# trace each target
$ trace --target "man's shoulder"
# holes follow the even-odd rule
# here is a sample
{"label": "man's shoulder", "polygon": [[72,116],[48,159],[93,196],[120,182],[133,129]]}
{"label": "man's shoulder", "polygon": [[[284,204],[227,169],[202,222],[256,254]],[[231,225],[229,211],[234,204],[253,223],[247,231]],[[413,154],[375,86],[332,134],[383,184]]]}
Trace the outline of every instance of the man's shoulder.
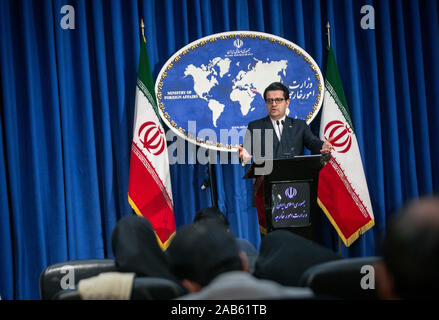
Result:
{"label": "man's shoulder", "polygon": [[249,122],[247,127],[250,128],[258,128],[264,125],[267,120],[268,120],[268,116],[266,117],[265,117],[251,121]]}
{"label": "man's shoulder", "polygon": [[304,130],[308,125],[306,121],[306,120],[294,118],[288,117],[285,119],[287,120],[286,123],[288,125],[296,128],[300,130]]}
{"label": "man's shoulder", "polygon": [[288,117],[286,117],[287,120],[294,124],[305,125],[307,125],[306,120],[294,118]]}
{"label": "man's shoulder", "polygon": [[[251,129],[265,128],[268,122],[269,124],[270,120],[268,116],[262,118],[254,120],[249,122],[247,126],[250,130]],[[288,123],[286,124],[297,125],[301,127],[307,126],[306,120],[288,117],[286,117],[285,120]]]}
{"label": "man's shoulder", "polygon": [[191,294],[178,298],[182,300],[210,300],[227,299],[231,300],[238,299],[248,299],[252,300],[257,299],[277,299],[281,298],[302,299],[312,298],[314,294],[310,288],[292,287],[283,286],[276,282],[264,279],[259,279],[247,272],[235,270],[226,272],[219,275],[206,286],[200,292]]}

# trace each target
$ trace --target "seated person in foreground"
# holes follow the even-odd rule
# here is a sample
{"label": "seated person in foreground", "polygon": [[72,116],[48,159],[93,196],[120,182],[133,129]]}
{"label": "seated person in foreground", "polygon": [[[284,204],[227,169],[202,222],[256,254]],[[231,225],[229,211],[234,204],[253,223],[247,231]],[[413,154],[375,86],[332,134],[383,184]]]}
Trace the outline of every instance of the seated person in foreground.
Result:
{"label": "seated person in foreground", "polygon": [[439,197],[425,197],[408,203],[390,224],[385,237],[382,250],[383,261],[374,266],[376,276],[378,296],[382,299],[438,299],[439,293]]}
{"label": "seated person in foreground", "polygon": [[[193,222],[195,223],[209,221],[213,221],[224,227],[226,231],[231,232],[229,227],[230,225],[228,220],[226,216],[216,207],[207,207],[197,212],[194,218]],[[248,240],[236,237],[238,248],[242,251],[246,253],[249,266],[249,269],[251,273],[254,271],[254,267],[258,256],[258,252],[256,249]]]}
{"label": "seated person in foreground", "polygon": [[168,250],[173,272],[177,275],[190,293],[180,298],[190,300],[197,299],[201,300],[222,299],[253,299],[286,298],[295,299],[312,298],[314,293],[308,288],[285,287],[273,281],[257,279],[248,272],[248,265],[246,259],[246,255],[239,251],[236,241],[232,234],[213,223],[201,223],[186,225],[177,230],[176,234]]}
{"label": "seated person in foreground", "polygon": [[254,276],[258,278],[271,280],[287,286],[297,286],[301,276],[307,269],[317,264],[342,258],[330,250],[310,240],[306,239],[287,230],[280,229],[269,233],[262,239],[259,256],[256,262]]}
{"label": "seated person in foreground", "polygon": [[159,277],[168,279],[174,281],[179,281],[172,272],[170,266],[167,254],[163,252],[159,245],[153,228],[148,220],[143,217],[135,215],[130,215],[124,217],[117,222],[112,234],[112,248],[116,265],[118,271],[123,272],[131,272],[135,273],[137,277]]}
{"label": "seated person in foreground", "polygon": [[113,300],[117,299],[128,300],[133,298],[134,281],[136,277],[148,277],[166,279],[174,283],[182,294],[187,293],[179,280],[172,272],[167,254],[163,252],[159,245],[154,231],[150,223],[146,218],[134,215],[130,215],[124,217],[117,222],[112,234],[112,246],[117,272],[112,272],[102,273],[97,276],[81,280],[78,284],[78,291],[82,299],[103,300],[109,299]]}

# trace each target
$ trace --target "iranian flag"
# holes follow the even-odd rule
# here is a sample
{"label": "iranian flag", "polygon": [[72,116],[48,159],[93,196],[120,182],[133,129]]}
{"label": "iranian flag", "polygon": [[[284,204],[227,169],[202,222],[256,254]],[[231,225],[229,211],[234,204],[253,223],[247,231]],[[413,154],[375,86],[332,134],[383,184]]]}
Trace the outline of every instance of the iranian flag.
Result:
{"label": "iranian flag", "polygon": [[336,230],[338,234],[346,246],[350,246],[360,235],[364,233],[374,225],[374,218],[370,198],[359,149],[342,85],[332,48],[329,49],[326,71],[325,92],[320,127],[320,138],[329,140],[335,148],[331,153],[332,157],[320,172],[318,188],[318,203]]}
{"label": "iranian flag", "polygon": [[168,247],[170,240],[174,234],[176,229],[173,211],[173,203],[169,165],[165,132],[160,120],[154,91],[154,87],[144,38],[142,37],[141,43],[138,78],[137,82],[135,108],[133,136],[130,163],[128,199],[131,206],[138,215],[143,216],[149,220],[155,231],[160,246],[164,250]]}

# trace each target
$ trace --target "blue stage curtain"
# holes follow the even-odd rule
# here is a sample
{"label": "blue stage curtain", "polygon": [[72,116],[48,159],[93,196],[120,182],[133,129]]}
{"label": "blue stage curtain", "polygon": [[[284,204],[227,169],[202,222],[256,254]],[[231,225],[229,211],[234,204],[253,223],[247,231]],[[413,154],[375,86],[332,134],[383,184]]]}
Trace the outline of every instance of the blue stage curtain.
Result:
{"label": "blue stage curtain", "polygon": [[[341,249],[344,257],[379,254],[379,243],[384,235],[387,222],[402,204],[412,198],[437,192],[439,188],[439,101],[439,63],[439,8],[436,0],[357,0],[295,0],[175,0],[51,1],[5,0],[0,2],[0,294],[3,299],[38,299],[38,276],[47,265],[66,260],[111,257],[111,233],[117,220],[132,213],[127,201],[129,162],[139,50],[140,18],[144,19],[148,52],[154,77],[173,53],[185,45],[201,37],[224,31],[249,30],[271,33],[285,38],[304,48],[324,71],[327,52],[326,22],[331,24],[331,44],[334,50],[360,148],[374,211],[376,225],[350,247]],[[252,182],[243,180],[244,168],[238,165],[215,164],[211,167],[215,177],[215,195],[219,208],[228,215],[234,235],[248,239],[258,248],[260,243],[256,211],[252,204]],[[200,189],[208,176],[208,166],[197,163],[171,165],[172,183],[177,227],[190,222],[196,211],[211,204],[210,189]],[[339,250],[332,226],[321,216],[321,239],[326,246]],[[60,23],[65,14],[60,11],[65,4],[75,9],[75,30],[64,30]],[[375,14],[375,29],[363,29],[361,7],[371,5]],[[318,116],[311,127],[318,131]]]}

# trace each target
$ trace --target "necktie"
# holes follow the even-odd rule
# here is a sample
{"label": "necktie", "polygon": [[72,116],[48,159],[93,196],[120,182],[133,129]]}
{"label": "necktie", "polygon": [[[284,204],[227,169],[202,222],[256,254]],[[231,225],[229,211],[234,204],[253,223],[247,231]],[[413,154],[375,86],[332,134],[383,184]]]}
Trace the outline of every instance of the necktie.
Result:
{"label": "necktie", "polygon": [[[280,124],[279,120],[276,120],[276,123],[278,128],[278,132],[279,136],[278,134],[279,142],[280,142],[282,134],[280,126]],[[282,124],[283,126],[283,122],[282,120]]]}

